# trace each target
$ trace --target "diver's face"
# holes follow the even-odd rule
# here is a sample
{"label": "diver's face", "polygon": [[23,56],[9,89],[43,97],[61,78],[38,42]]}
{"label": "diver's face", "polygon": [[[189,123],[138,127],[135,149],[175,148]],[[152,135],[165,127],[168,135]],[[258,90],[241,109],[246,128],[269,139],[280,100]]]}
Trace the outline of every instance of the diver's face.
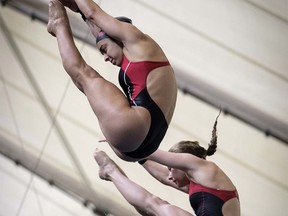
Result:
{"label": "diver's face", "polygon": [[186,175],[184,171],[180,170],[181,169],[168,168],[169,170],[168,180],[172,181],[180,188],[185,186],[189,184],[189,180]]}
{"label": "diver's face", "polygon": [[109,38],[105,38],[98,42],[97,45],[96,45],[100,52],[103,56],[104,57],[104,61],[108,61],[112,63],[112,64],[120,67],[122,63],[123,57],[123,50],[121,46],[117,43]]}

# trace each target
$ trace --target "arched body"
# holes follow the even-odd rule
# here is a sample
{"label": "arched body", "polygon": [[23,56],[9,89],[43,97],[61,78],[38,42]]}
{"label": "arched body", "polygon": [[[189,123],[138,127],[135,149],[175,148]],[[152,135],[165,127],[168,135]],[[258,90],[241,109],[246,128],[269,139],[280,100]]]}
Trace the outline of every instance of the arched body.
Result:
{"label": "arched body", "polygon": [[[58,45],[64,68],[75,84],[86,96],[97,118],[104,136],[111,147],[120,158],[129,161],[136,161],[149,155],[157,149],[161,142],[165,134],[174,112],[177,95],[177,87],[173,69],[163,51],[157,43],[150,37],[142,32],[132,24],[114,18],[102,10],[97,4],[90,0],[77,0],[73,1],[61,0],[51,0],[49,6],[49,22],[47,28],[50,33],[57,38]],[[82,57],[75,45],[72,35],[66,11],[61,2],[75,11],[79,9],[86,18],[86,22],[90,28],[93,35],[97,37],[100,32],[104,32],[109,36],[97,42],[97,47],[103,55],[104,59],[121,68],[120,75],[124,76],[121,81],[124,86],[123,91],[117,88],[116,85],[106,80],[94,69],[88,65]],[[137,95],[132,100],[129,96],[133,95],[124,88],[127,83],[129,84],[128,89],[137,90],[139,82],[142,85]],[[157,124],[159,113],[163,116],[161,119],[162,124]],[[145,104],[153,104],[151,109]],[[157,66],[148,68],[151,63]],[[128,78],[129,82],[124,83]]]}

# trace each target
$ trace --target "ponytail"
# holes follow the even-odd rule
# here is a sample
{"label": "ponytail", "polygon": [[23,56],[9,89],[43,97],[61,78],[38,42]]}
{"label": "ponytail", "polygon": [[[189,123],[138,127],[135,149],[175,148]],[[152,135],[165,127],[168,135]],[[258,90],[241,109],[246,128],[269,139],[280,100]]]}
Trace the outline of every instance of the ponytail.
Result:
{"label": "ponytail", "polygon": [[212,133],[212,137],[209,144],[208,143],[207,156],[211,156],[212,155],[216,152],[217,146],[217,125],[218,117],[219,117],[221,113],[221,109],[217,117],[216,118],[213,128]]}
{"label": "ponytail", "polygon": [[172,146],[169,150],[169,152],[180,153],[188,153],[196,156],[203,159],[206,159],[206,156],[210,156],[214,154],[216,152],[217,144],[217,120],[221,113],[221,109],[216,119],[213,127],[212,136],[207,150],[201,146],[199,145],[198,141],[181,141]]}

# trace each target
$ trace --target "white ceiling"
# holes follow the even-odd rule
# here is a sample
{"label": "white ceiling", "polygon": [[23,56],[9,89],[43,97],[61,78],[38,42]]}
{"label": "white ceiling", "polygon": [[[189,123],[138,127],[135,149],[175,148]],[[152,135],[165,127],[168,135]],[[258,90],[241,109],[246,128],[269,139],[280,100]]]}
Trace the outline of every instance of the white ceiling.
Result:
{"label": "white ceiling", "polygon": [[[179,87],[177,106],[170,128],[160,148],[167,149],[177,141],[186,139],[197,140],[204,146],[208,143],[214,121],[221,107],[231,115],[221,115],[218,125],[218,151],[211,159],[220,165],[237,186],[240,196],[243,216],[283,215],[288,209],[288,147],[288,99],[288,2],[284,0],[238,0],[200,1],[188,0],[174,1],[106,0],[99,3],[101,7],[114,16],[125,15],[133,19],[134,24],[157,40],[164,50],[174,67]],[[121,196],[112,183],[100,180],[97,174],[98,168],[92,157],[95,146],[104,150],[122,167],[129,177],[153,193],[191,212],[187,195],[162,186],[146,173],[138,164],[121,161],[104,143],[98,143],[103,137],[95,117],[82,93],[79,92],[70,80],[62,66],[55,38],[51,37],[46,30],[47,10],[48,0],[22,0],[21,11],[13,7],[20,2],[9,0],[7,7],[0,7],[0,132],[0,180],[1,184],[0,203],[0,215],[6,216],[17,215],[21,216],[42,215],[95,215],[91,209],[105,210],[116,215],[137,215]],[[77,45],[86,61],[102,73],[104,77],[117,84],[117,69],[105,62],[93,46],[93,38],[83,26],[81,18],[77,15],[69,13],[77,41]],[[38,9],[33,13],[40,21],[33,21],[24,13],[30,12],[29,5],[33,5]],[[86,207],[81,203],[87,199],[91,201]],[[23,166],[15,166],[14,160]],[[272,135],[265,137],[265,132]],[[182,94],[184,89],[188,94]],[[49,186],[47,180],[54,186]]]}

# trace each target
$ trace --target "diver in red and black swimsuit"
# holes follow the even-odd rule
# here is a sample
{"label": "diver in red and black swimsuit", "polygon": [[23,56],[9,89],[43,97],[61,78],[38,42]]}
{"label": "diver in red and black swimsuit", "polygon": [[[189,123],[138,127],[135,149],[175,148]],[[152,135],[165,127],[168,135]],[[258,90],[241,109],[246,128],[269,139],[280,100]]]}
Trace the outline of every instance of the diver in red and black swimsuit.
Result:
{"label": "diver in red and black swimsuit", "polygon": [[[129,18],[123,17],[114,18],[101,9],[94,1],[88,0],[50,0],[49,7],[49,20],[47,29],[50,34],[56,37],[63,65],[66,71],[70,76],[76,86],[86,95],[91,107],[95,114],[105,139],[117,155],[121,158],[128,161],[138,161],[148,156],[152,153],[156,151],[165,135],[173,115],[175,107],[177,95],[177,86],[174,72],[169,62],[160,46],[150,37],[142,32],[134,26]],[[91,32],[96,37],[96,45],[106,61],[110,62],[114,65],[121,68],[119,75],[119,81],[123,91],[120,90],[117,86],[103,78],[99,73],[86,63],[75,45],[66,10],[64,6],[68,7],[73,11],[81,13],[82,17],[90,28]]]}
{"label": "diver in red and black swimsuit", "polygon": [[[200,146],[197,141],[183,141],[176,144],[170,148],[169,152],[158,150],[151,154],[147,159],[141,162],[144,168],[161,183],[172,187],[189,194],[189,200],[192,208],[197,216],[240,216],[240,205],[238,193],[235,186],[227,175],[215,163],[206,160],[206,156],[214,155],[217,147],[217,139],[216,130],[217,118],[212,133],[212,138],[207,150]],[[99,174],[100,178],[113,182],[113,183],[126,200],[142,215],[169,216],[193,216],[192,212],[190,212],[172,204],[153,194],[135,182],[128,178],[122,169],[104,152],[96,149],[94,157],[99,167]]]}
{"label": "diver in red and black swimsuit", "polygon": [[[215,163],[206,160],[206,157],[212,155],[216,152],[217,144],[217,138],[216,129],[218,116],[213,128],[211,141],[207,150],[200,146],[197,141],[181,141],[170,148],[169,152],[159,150],[150,155],[147,161],[143,161],[143,166],[151,175],[164,184],[175,188],[189,194],[189,200],[192,208],[197,216],[240,216],[240,205],[238,193],[235,186],[227,175]],[[187,213],[183,211],[183,215],[187,216]],[[155,206],[154,205],[154,209],[162,208]]]}

